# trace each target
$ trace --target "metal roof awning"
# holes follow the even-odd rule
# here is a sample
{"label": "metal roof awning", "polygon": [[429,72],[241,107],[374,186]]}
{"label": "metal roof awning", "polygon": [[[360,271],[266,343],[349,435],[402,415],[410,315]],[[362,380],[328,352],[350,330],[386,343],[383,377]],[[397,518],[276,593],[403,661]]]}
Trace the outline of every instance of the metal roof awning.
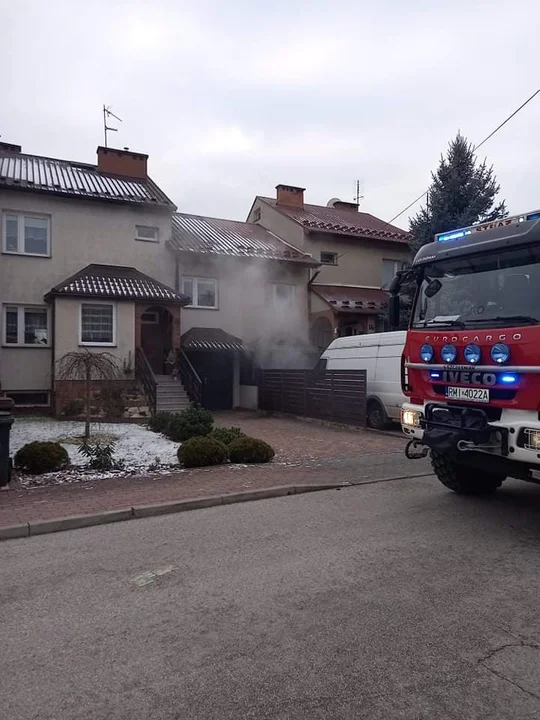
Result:
{"label": "metal roof awning", "polygon": [[150,178],[130,178],[102,173],[93,165],[25,154],[15,151],[8,152],[4,150],[0,155],[0,189],[10,189],[49,193],[74,197],[95,199],[141,205],[155,205],[175,208],[174,204]]}
{"label": "metal roof awning", "polygon": [[225,255],[246,258],[258,258],[267,260],[288,261],[314,266],[320,265],[311,256],[294,247],[260,225],[256,224],[180,213],[175,213],[172,217],[172,235],[168,246],[175,251],[185,253],[189,252],[203,254]]}
{"label": "metal roof awning", "polygon": [[218,328],[192,328],[182,335],[182,340],[181,345],[184,350],[191,350],[222,351],[239,350],[241,351],[246,349],[241,339],[226,332]]}
{"label": "metal roof awning", "polygon": [[336,314],[374,314],[384,312],[388,306],[388,300],[389,296],[387,292],[381,289],[340,286],[320,285],[313,284],[311,287],[314,293],[326,301]]}
{"label": "metal roof awning", "polygon": [[91,264],[56,286],[45,296],[46,300],[52,297],[80,297],[151,302],[172,303],[186,305],[190,302],[187,296],[177,293],[171,288],[132,267]]}

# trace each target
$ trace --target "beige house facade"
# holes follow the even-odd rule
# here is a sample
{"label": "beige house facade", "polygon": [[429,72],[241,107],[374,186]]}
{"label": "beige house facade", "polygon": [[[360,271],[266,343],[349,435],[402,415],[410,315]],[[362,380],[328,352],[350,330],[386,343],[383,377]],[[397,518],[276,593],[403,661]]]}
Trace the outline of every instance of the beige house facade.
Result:
{"label": "beige house facade", "polygon": [[275,198],[256,197],[247,219],[273,232],[311,256],[320,266],[311,276],[309,286],[309,321],[311,342],[319,350],[324,349],[334,337],[372,332],[384,329],[388,295],[386,291],[396,272],[404,267],[410,258],[407,233],[367,213],[359,212],[357,205],[333,199],[325,206],[309,204],[304,201],[305,189],[291,186],[277,185]]}
{"label": "beige house facade", "polygon": [[80,163],[27,154],[18,146],[0,142],[0,392],[11,397],[20,408],[48,408],[58,413],[80,392],[80,382],[60,376],[59,360],[71,351],[107,352],[115,358],[122,382],[137,382],[146,391],[151,409],[173,409],[170,404],[181,400],[183,391],[171,387],[170,379],[179,376],[186,399],[202,401],[211,408],[257,407],[256,367],[296,366],[309,350],[310,280],[319,265],[308,254],[256,223],[243,223],[178,213],[174,204],[148,175],[146,155],[125,150],[98,147],[96,164]]}
{"label": "beige house facade", "polygon": [[[11,396],[19,407],[53,407],[60,380],[57,376],[57,361],[68,352],[86,349],[92,352],[108,351],[116,358],[119,368],[134,368],[136,351],[141,345],[140,331],[137,338],[137,309],[141,315],[147,307],[185,304],[185,298],[173,292],[174,268],[166,245],[171,233],[171,217],[176,206],[147,175],[147,155],[98,147],[96,164],[77,163],[25,154],[19,146],[0,143],[0,181],[1,243],[0,266],[0,380],[2,392]],[[86,269],[85,282],[68,286],[71,280]],[[180,313],[175,309],[178,337],[180,333]]]}

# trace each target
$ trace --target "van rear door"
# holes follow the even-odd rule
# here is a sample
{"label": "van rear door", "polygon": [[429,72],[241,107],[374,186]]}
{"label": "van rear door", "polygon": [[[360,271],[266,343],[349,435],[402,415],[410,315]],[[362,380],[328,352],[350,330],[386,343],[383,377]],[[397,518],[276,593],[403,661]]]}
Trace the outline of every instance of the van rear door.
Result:
{"label": "van rear door", "polygon": [[406,399],[402,392],[401,383],[401,358],[405,341],[405,333],[397,332],[382,335],[378,349],[375,377],[373,389],[375,394],[379,397],[385,406],[388,417],[394,420],[399,420],[401,408]]}

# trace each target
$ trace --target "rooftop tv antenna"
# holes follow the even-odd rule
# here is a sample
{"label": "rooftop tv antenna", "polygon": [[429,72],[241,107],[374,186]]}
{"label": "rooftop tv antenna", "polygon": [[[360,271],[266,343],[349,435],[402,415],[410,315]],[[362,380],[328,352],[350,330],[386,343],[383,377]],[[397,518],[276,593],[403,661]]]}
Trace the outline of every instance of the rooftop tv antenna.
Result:
{"label": "rooftop tv antenna", "polygon": [[363,187],[363,182],[362,185],[362,191],[360,188],[361,184],[359,179],[356,182],[356,195],[353,199],[353,200],[356,204],[358,210],[359,208],[360,202],[363,198],[364,200]]}
{"label": "rooftop tv antenna", "polygon": [[104,136],[104,143],[105,147],[108,147],[108,137],[107,133],[111,131],[115,132],[119,129],[111,127],[107,125],[107,121],[109,117],[115,118],[117,121],[122,122],[121,118],[120,118],[111,111],[111,106],[106,106],[104,103],[103,108],[103,114]]}

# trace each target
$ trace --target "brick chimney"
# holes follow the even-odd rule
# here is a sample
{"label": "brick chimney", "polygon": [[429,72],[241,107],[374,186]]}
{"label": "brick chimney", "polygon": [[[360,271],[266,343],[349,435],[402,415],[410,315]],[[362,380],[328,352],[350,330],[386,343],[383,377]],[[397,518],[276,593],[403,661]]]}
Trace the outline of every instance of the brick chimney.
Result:
{"label": "brick chimney", "polygon": [[358,211],[358,207],[355,203],[343,201],[342,200],[334,202],[333,207],[338,210],[343,210],[356,213]]}
{"label": "brick chimney", "polygon": [[305,188],[302,188],[280,184],[276,186],[277,196],[277,204],[286,206],[304,208],[304,196]]}
{"label": "brick chimney", "polygon": [[0,152],[4,152],[9,153],[18,154],[22,152],[22,146],[5,142],[0,142]]}
{"label": "brick chimney", "polygon": [[100,146],[97,149],[97,163],[98,171],[104,173],[142,179],[147,179],[147,165],[148,155],[134,152],[127,150],[122,150]]}

